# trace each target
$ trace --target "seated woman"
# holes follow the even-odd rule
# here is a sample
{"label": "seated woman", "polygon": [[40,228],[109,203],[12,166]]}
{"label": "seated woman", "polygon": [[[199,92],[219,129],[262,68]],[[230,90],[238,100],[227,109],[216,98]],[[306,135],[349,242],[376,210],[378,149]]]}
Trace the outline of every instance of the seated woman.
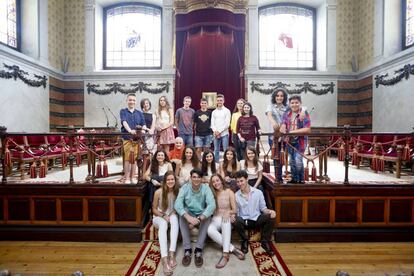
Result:
{"label": "seated woman", "polygon": [[231,223],[234,223],[237,211],[236,206],[235,196],[234,192],[225,185],[222,177],[215,173],[211,178],[209,184],[214,196],[216,203],[216,209],[207,231],[210,238],[223,247],[223,254],[222,256],[216,265],[216,268],[223,268],[229,260],[229,252],[233,253],[239,260],[245,260],[245,254],[231,244]]}
{"label": "seated woman", "polygon": [[241,170],[245,170],[247,172],[248,176],[248,184],[251,186],[260,190],[264,193],[263,185],[261,185],[263,169],[263,165],[262,165],[261,161],[258,160],[258,156],[257,152],[255,148],[251,146],[248,146],[245,152],[245,156],[244,160],[241,160],[240,163]]}
{"label": "seated woman", "polygon": [[175,172],[177,165],[181,164],[181,160],[185,145],[183,140],[181,137],[177,137],[175,138],[174,149],[170,151],[169,150],[168,156]]}
{"label": "seated woman", "polygon": [[204,151],[201,164],[201,168],[203,175],[203,183],[209,183],[210,179],[212,175],[218,173],[219,164],[215,163],[214,155],[213,151],[208,149],[209,150]]}
{"label": "seated woman", "polygon": [[220,164],[219,171],[220,169],[220,175],[222,176],[226,183],[228,187],[229,187],[234,191],[238,190],[236,183],[236,181],[234,175],[239,169],[240,171],[240,165],[237,159],[235,150],[232,148],[228,148],[224,153],[224,158],[223,160]]}
{"label": "seated woman", "polygon": [[195,150],[192,146],[187,146],[182,154],[181,163],[176,169],[176,175],[178,178],[178,180],[180,187],[182,186],[190,180],[190,173],[194,168],[198,168],[200,167],[200,163]]}
{"label": "seated woman", "polygon": [[[178,218],[174,208],[175,198],[176,200],[179,190],[179,186],[173,171],[169,171],[165,173],[161,188],[156,191],[154,195],[154,200],[152,204],[153,222],[154,226],[158,229],[158,235],[161,254],[161,259],[163,267],[163,271],[165,275],[172,275],[173,271],[177,264],[175,257],[175,254],[179,229]],[[170,225],[170,240],[169,255],[168,252],[167,230]]]}
{"label": "seated woman", "polygon": [[159,188],[164,178],[164,174],[168,171],[172,171],[172,166],[166,153],[162,150],[157,150],[152,158],[151,163],[144,175],[144,179],[149,182],[148,189],[149,187],[149,197],[151,203],[152,201],[155,190]]}

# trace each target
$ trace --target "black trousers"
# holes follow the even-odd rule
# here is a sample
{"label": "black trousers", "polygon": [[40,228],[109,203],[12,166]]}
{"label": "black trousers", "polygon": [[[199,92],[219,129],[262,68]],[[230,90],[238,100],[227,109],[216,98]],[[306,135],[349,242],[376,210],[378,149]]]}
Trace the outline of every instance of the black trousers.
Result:
{"label": "black trousers", "polygon": [[234,226],[235,228],[242,240],[248,240],[248,237],[246,233],[246,230],[253,229],[260,229],[261,231],[261,241],[264,242],[270,242],[274,224],[274,219],[271,219],[269,214],[260,214],[256,221],[252,220],[244,220],[244,219],[240,217],[236,217],[236,221],[234,222]]}

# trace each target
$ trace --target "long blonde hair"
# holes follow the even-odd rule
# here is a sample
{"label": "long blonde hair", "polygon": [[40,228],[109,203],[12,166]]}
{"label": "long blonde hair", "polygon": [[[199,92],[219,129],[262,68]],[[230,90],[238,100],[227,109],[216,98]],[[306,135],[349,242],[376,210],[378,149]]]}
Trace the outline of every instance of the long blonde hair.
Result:
{"label": "long blonde hair", "polygon": [[165,96],[161,96],[159,99],[158,103],[158,107],[157,112],[160,117],[161,115],[161,111],[163,107],[160,104],[160,100],[163,98],[165,101],[166,105],[165,107],[167,112],[169,112],[171,108],[171,107],[168,100]]}

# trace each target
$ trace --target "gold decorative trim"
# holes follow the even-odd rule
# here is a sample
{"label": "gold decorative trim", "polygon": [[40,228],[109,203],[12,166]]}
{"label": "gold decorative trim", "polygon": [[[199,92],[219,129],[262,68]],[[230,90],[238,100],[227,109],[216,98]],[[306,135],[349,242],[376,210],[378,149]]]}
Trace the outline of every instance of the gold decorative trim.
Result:
{"label": "gold decorative trim", "polygon": [[248,1],[246,0],[174,0],[174,8],[175,14],[184,14],[189,13],[193,11],[201,9],[214,8],[227,10],[234,13],[241,14],[246,14]]}

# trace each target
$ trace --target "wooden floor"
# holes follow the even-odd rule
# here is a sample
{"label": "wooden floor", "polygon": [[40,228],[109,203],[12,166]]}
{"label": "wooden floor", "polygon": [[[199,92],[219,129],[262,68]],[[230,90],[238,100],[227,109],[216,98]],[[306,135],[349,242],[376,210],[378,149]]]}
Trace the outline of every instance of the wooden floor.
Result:
{"label": "wooden floor", "polygon": [[379,276],[384,275],[395,276],[399,273],[404,272],[409,276],[414,270],[414,243],[281,243],[276,246],[294,276],[301,275],[334,276],[338,270],[346,271],[352,276],[361,275],[368,276]]}
{"label": "wooden floor", "polygon": [[[7,268],[13,273],[22,273],[26,275],[68,275],[77,270],[83,271],[87,275],[124,275],[133,261],[141,245],[134,243],[84,243],[62,242],[0,242],[0,268]],[[393,276],[405,271],[409,276],[414,269],[414,243],[285,243],[280,243],[277,247],[294,276],[308,276],[312,275],[323,276],[333,276],[339,269],[349,272],[351,276],[362,275],[370,275],[374,276],[387,275]],[[219,271],[214,270],[216,275],[220,275]]]}

